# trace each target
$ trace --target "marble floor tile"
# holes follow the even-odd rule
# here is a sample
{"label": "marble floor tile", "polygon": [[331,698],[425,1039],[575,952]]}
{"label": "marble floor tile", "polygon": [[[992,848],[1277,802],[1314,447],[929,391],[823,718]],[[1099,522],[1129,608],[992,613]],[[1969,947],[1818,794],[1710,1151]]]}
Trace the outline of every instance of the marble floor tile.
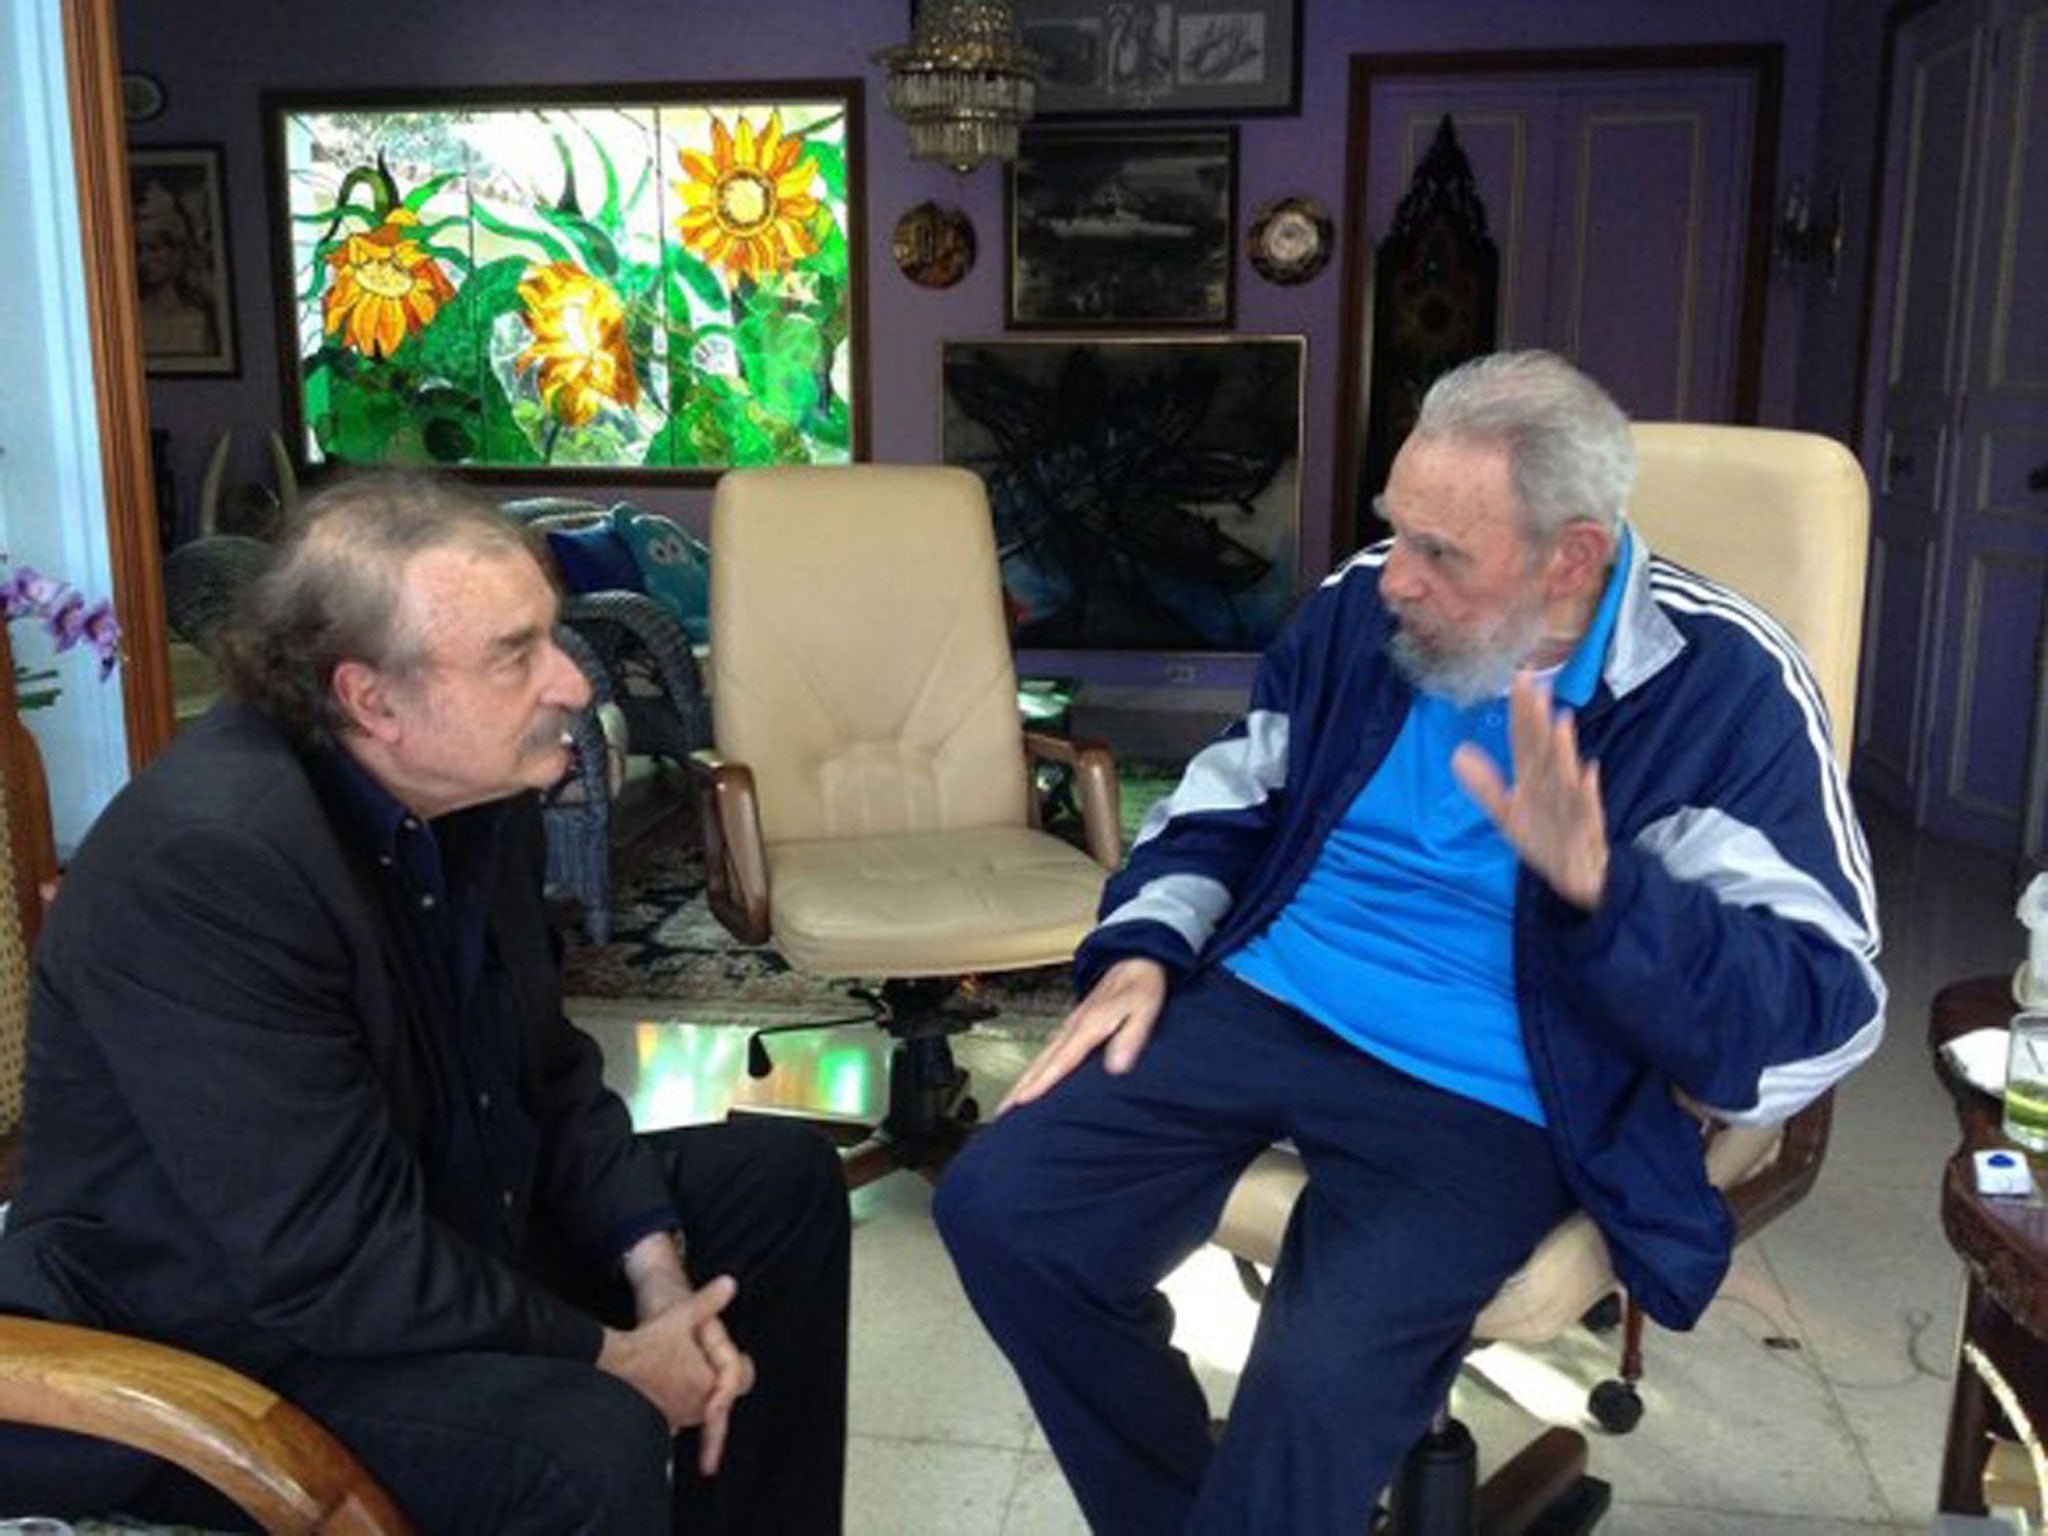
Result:
{"label": "marble floor tile", "polygon": [[1022,1458],[1019,1452],[983,1447],[856,1434],[848,1441],[847,1536],[1000,1536]]}

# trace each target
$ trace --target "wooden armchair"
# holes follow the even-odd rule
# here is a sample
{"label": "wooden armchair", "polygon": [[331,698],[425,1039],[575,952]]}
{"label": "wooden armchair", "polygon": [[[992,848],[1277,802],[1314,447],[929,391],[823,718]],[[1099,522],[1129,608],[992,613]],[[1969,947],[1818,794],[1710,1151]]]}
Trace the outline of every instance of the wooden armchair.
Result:
{"label": "wooden armchair", "polygon": [[[258,1383],[197,1356],[143,1340],[21,1317],[0,1316],[0,1420],[88,1434],[146,1451],[186,1469],[230,1499],[268,1532],[400,1536],[412,1526],[348,1451],[315,1421]],[[20,722],[5,628],[0,625],[0,842],[10,853],[11,878],[0,882],[0,1201],[12,1199],[21,1120],[28,995],[28,959],[57,870],[39,750]],[[0,1517],[30,1512],[0,1509]]]}

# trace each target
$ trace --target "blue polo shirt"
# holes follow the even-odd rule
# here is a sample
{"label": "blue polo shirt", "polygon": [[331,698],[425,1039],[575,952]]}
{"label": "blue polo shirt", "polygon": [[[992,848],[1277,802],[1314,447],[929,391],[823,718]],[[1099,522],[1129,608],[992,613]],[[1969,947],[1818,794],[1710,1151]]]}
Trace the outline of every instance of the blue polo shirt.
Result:
{"label": "blue polo shirt", "polygon": [[[1304,883],[1263,932],[1222,962],[1242,980],[1310,1017],[1401,1072],[1541,1125],[1546,1122],[1527,1059],[1513,986],[1513,913],[1517,855],[1451,773],[1450,758],[1460,743],[1475,741],[1511,776],[1505,697],[1465,709],[1434,695],[1418,693],[1388,756],[1326,839]],[[1625,584],[1630,540],[1626,530],[1591,627],[1551,681],[1554,700],[1582,708],[1598,683]]]}

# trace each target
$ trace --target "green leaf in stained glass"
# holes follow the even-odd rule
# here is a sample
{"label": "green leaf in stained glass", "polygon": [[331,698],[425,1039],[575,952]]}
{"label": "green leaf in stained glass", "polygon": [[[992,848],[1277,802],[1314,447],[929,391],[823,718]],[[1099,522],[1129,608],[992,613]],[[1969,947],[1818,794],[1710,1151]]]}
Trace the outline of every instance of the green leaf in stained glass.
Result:
{"label": "green leaf in stained glass", "polygon": [[[526,466],[541,464],[542,456],[532,437],[522,428],[514,413],[519,409],[508,398],[496,378],[486,378],[482,392],[482,437],[476,457],[479,463],[501,466]],[[520,407],[530,404],[534,431],[538,431],[540,412],[538,403],[522,401]]]}
{"label": "green leaf in stained glass", "polygon": [[451,381],[476,393],[488,371],[488,337],[497,316],[522,309],[517,289],[532,263],[521,257],[508,255],[474,271],[419,336],[422,372]]}
{"label": "green leaf in stained glass", "polygon": [[736,340],[742,361],[742,369],[755,398],[769,417],[791,423],[800,422],[816,404],[826,355],[816,325],[801,314],[757,310],[736,328]]}
{"label": "green leaf in stained glass", "polygon": [[609,279],[618,270],[619,258],[616,246],[610,237],[594,223],[578,214],[537,206],[533,211],[575,242],[584,259],[579,265]]}
{"label": "green leaf in stained glass", "polygon": [[724,311],[729,303],[729,292],[725,284],[709,266],[680,245],[667,247],[667,263],[704,304],[718,311]]}
{"label": "green leaf in stained glass", "polygon": [[403,198],[401,206],[410,212],[417,213],[434,194],[450,183],[459,180],[462,172],[448,172],[432,178],[416,187]]}
{"label": "green leaf in stained glass", "polygon": [[829,196],[835,203],[844,203],[846,194],[847,172],[844,151],[839,145],[811,140],[806,140],[806,155],[816,164]]}
{"label": "green leaf in stained glass", "polygon": [[572,261],[572,253],[564,243],[547,231],[513,223],[501,218],[480,201],[473,201],[472,211],[477,223],[491,232],[507,239],[527,242],[541,249],[549,261]]}
{"label": "green leaf in stained glass", "polygon": [[394,439],[407,424],[406,400],[386,382],[393,369],[373,368],[354,376],[337,376],[333,382],[333,409],[331,417],[331,439],[322,439],[322,446],[329,456],[359,463],[393,462]]}

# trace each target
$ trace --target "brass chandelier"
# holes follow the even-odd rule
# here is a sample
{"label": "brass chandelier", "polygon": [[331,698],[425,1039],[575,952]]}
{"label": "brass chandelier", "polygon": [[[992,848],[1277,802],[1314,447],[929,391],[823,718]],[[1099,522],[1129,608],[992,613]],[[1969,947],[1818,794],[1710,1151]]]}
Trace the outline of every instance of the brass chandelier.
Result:
{"label": "brass chandelier", "polygon": [[874,58],[888,69],[887,101],[891,111],[908,125],[913,157],[941,162],[965,174],[987,160],[1012,161],[1018,152],[1019,127],[1033,115],[1038,67],[1037,56],[1022,45],[1012,8],[1001,0],[921,0],[909,43],[878,52]]}

